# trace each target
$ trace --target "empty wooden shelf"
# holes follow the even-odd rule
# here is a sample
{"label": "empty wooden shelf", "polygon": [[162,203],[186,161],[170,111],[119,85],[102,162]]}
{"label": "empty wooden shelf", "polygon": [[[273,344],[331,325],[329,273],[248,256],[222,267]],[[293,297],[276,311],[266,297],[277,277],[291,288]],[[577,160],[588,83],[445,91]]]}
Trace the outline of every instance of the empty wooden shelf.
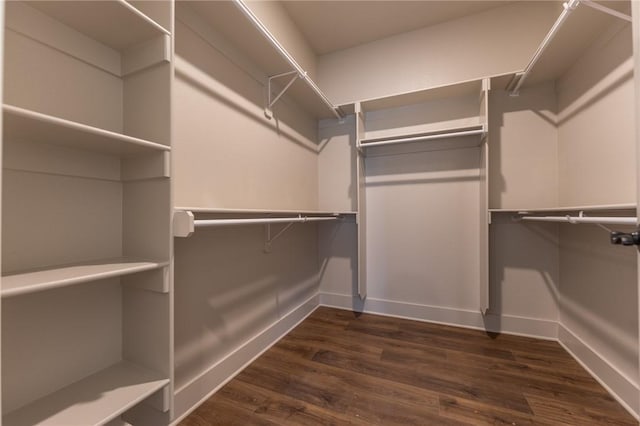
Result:
{"label": "empty wooden shelf", "polygon": [[139,155],[137,154],[171,150],[168,146],[114,132],[52,116],[10,105],[3,105],[3,127],[4,137],[11,140],[45,143],[59,145],[124,156]]}
{"label": "empty wooden shelf", "polygon": [[77,264],[14,274],[2,277],[2,297],[9,297],[62,287],[102,279],[117,277],[151,270],[167,266],[169,262],[157,262],[122,258],[116,259]]}
{"label": "empty wooden shelf", "polygon": [[101,425],[115,418],[144,399],[148,397],[168,384],[169,380],[158,373],[153,372],[126,361],[122,361],[60,390],[35,401],[4,416],[3,421],[4,426],[61,425]]}

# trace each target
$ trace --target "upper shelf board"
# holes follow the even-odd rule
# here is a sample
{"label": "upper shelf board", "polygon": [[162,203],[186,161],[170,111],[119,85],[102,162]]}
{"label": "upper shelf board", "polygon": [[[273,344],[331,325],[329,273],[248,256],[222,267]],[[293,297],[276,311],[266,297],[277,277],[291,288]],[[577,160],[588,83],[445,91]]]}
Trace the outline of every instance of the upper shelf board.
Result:
{"label": "upper shelf board", "polygon": [[67,120],[10,105],[3,105],[3,138],[17,142],[26,141],[59,145],[116,155],[126,157],[146,153],[171,150],[168,146]]}
{"label": "upper shelf board", "polygon": [[364,100],[360,102],[363,111],[367,112],[418,104],[437,100],[451,98],[477,96],[479,98],[482,91],[482,80],[474,80],[448,85],[430,88],[422,90],[403,93],[386,97]]}
{"label": "upper shelf board", "polygon": [[195,214],[210,214],[233,215],[282,215],[284,216],[299,215],[330,216],[343,215],[354,215],[357,213],[353,211],[329,211],[307,210],[279,210],[257,209],[240,209],[218,208],[192,207],[175,207],[174,211],[190,211]]}
{"label": "upper shelf board", "polygon": [[[584,53],[606,30],[614,25],[631,25],[622,20],[585,5],[579,5],[568,17],[530,72],[522,87],[531,86],[546,81],[550,81],[558,79],[570,69]],[[606,6],[611,7],[624,13],[629,13],[630,2],[626,1],[607,1]],[[549,30],[553,23],[549,22]]]}
{"label": "upper shelf board", "polygon": [[155,262],[137,259],[118,258],[74,265],[70,265],[19,273],[3,276],[1,293],[2,298],[20,295],[67,286],[103,279],[122,276],[155,269],[167,266],[169,262]]}
{"label": "upper shelf board", "polygon": [[29,426],[34,425],[49,426],[72,425],[103,425],[114,419],[127,410],[169,384],[169,380],[154,372],[142,368],[129,362],[122,361],[25,406],[5,415],[2,422],[6,426]]}
{"label": "upper shelf board", "polygon": [[[202,19],[221,36],[258,68],[263,77],[272,76],[294,70],[291,66],[265,38],[262,34],[236,6],[230,1],[185,1],[177,4],[181,16],[188,16],[189,9]],[[336,118],[331,110],[308,84],[299,78],[285,93],[285,98],[290,98],[303,109],[317,119]],[[290,77],[283,77],[276,85],[282,88],[286,85]],[[274,107],[274,111],[277,117],[278,103]],[[275,95],[279,91],[274,87]],[[313,81],[313,74],[308,76]]]}
{"label": "upper shelf board", "polygon": [[588,212],[603,211],[607,211],[630,210],[635,211],[638,206],[634,203],[625,203],[623,204],[590,205],[580,206],[566,206],[560,207],[538,208],[505,209],[489,209],[490,212],[495,213],[524,213],[569,212],[576,212],[583,211]]}
{"label": "upper shelf board", "polygon": [[170,35],[169,31],[124,0],[112,0],[110,1],[30,1],[28,4],[49,16],[85,35],[114,49],[120,51],[163,34]]}

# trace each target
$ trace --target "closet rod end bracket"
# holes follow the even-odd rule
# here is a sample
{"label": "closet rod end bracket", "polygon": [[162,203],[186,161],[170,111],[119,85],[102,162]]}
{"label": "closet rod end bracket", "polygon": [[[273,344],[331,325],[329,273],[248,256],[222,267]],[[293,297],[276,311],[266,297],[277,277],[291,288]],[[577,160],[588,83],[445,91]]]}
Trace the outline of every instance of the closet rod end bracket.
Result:
{"label": "closet rod end bracket", "polygon": [[190,211],[183,211],[179,210],[174,212],[173,219],[173,235],[176,237],[189,237],[194,233],[195,229],[195,221],[194,214]]}

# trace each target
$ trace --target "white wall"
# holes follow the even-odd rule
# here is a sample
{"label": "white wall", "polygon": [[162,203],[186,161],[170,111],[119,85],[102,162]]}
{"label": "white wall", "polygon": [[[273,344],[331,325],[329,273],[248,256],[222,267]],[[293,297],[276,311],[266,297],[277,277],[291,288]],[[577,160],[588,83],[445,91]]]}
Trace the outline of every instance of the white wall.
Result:
{"label": "white wall", "polygon": [[528,318],[533,320],[558,321],[558,300],[560,272],[559,267],[559,238],[557,225],[519,222],[512,221],[511,214],[493,214],[490,237],[490,266],[491,298],[490,311],[495,314]]}
{"label": "white wall", "polygon": [[560,296],[560,324],[568,333],[561,333],[560,340],[568,346],[588,368],[596,374],[623,399],[632,410],[638,413],[638,301],[636,252],[633,248],[610,245],[606,232],[594,226],[574,226],[562,225],[561,230],[560,269],[561,273]]}
{"label": "white wall", "polygon": [[517,2],[489,11],[376,41],[318,57],[318,84],[335,104],[344,104],[358,100],[373,98],[461,81],[516,71],[523,69],[558,15],[560,4],[555,2]]}
{"label": "white wall", "polygon": [[556,96],[553,82],[547,82],[522,89],[518,97],[509,96],[509,92],[502,90],[491,90],[489,100],[489,138],[490,156],[489,176],[490,198],[489,205],[491,209],[509,208],[514,209],[552,207],[558,206],[558,148],[556,120]]}
{"label": "white wall", "polygon": [[176,387],[178,391],[269,325],[282,317],[311,297],[318,289],[318,257],[315,225],[296,225],[273,243],[272,253],[264,253],[264,230],[262,226],[244,226],[201,230],[189,238],[175,240],[175,331]]}
{"label": "white wall", "polygon": [[[560,205],[572,205],[636,203],[635,123],[637,119],[634,94],[631,29],[629,25],[618,24],[602,35],[566,74],[557,83],[559,113],[558,118],[559,198]],[[638,398],[638,294],[636,250],[626,247],[612,246],[605,231],[594,226],[562,226],[560,233],[560,341],[609,387],[615,392],[632,411],[639,413]]]}
{"label": "white wall", "polygon": [[289,16],[284,7],[278,1],[270,1],[253,0],[245,2],[252,11],[263,23],[284,48],[295,58],[298,63],[308,74],[311,79],[316,79],[316,63],[317,59],[315,53],[303,36],[299,29]]}
{"label": "white wall", "polygon": [[318,175],[317,168],[317,123],[300,111],[284,103],[278,103],[278,119],[269,120],[264,117],[264,87],[210,44],[214,39],[206,41],[207,33],[197,33],[181,22],[177,22],[176,41],[176,75],[173,100],[174,118],[174,146],[172,158],[174,170],[174,205],[193,207],[243,208],[310,210],[317,208]]}
{"label": "white wall", "polygon": [[436,306],[465,310],[478,310],[479,304],[479,169],[479,152],[477,148],[424,152],[405,155],[369,157],[366,161],[367,233],[367,260],[368,298]]}
{"label": "white wall", "polygon": [[357,153],[355,149],[356,141],[354,116],[352,115],[343,120],[328,119],[319,122],[318,165],[318,201],[319,209],[325,211],[357,211],[356,167],[356,159]]}
{"label": "white wall", "polygon": [[[239,52],[229,53],[233,47],[229,40],[222,41],[197,15],[186,13],[180,4],[176,28],[176,76],[173,95],[174,122],[173,175],[174,206],[243,209],[292,210],[313,210],[318,207],[319,179],[317,122],[287,102],[279,101],[273,121],[263,115],[265,89],[262,78],[256,78],[255,68],[244,68],[250,61]],[[314,224],[296,224],[273,242],[271,252],[264,253],[264,226],[245,226],[199,230],[189,238],[175,240],[174,252],[175,364],[176,417],[181,415],[210,392],[245,362],[230,368],[224,361],[240,353],[249,359],[278,335],[259,338],[265,330],[289,317],[319,292],[318,230]],[[347,184],[340,199],[323,200],[337,209],[351,210]],[[339,154],[344,146],[338,143],[327,148],[327,153],[337,146]],[[279,225],[273,225],[273,235],[283,228]],[[346,158],[345,173],[349,174],[349,158]],[[345,143],[352,143],[347,132]],[[254,342],[251,351],[245,348]],[[331,171],[325,167],[323,176]]]}
{"label": "white wall", "polygon": [[628,24],[621,27],[617,25],[604,34],[557,83],[558,103],[559,203],[566,205],[610,204],[635,202],[636,165],[634,160],[635,144],[635,120],[633,70],[631,35],[631,28]]}

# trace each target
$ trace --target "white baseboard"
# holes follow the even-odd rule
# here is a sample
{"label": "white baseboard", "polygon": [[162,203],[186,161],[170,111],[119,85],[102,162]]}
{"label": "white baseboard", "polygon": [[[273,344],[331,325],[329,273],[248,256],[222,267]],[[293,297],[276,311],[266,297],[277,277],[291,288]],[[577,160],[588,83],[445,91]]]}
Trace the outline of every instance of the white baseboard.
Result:
{"label": "white baseboard", "polygon": [[272,324],[234,351],[202,373],[197,377],[181,388],[176,390],[174,402],[174,421],[170,424],[175,425],[239,373],[247,366],[272,346],[314,311],[319,305],[319,295],[316,294],[284,317]]}
{"label": "white baseboard", "polygon": [[617,369],[596,351],[567,328],[563,325],[559,323],[559,342],[565,349],[580,364],[632,415],[638,420],[640,417],[640,399],[639,401],[640,390],[638,384]]}
{"label": "white baseboard", "polygon": [[496,315],[490,314],[483,316],[479,311],[475,311],[425,305],[369,298],[364,303],[358,298],[353,296],[330,293],[320,293],[320,305],[345,309],[350,309],[375,314],[462,327],[545,339],[556,340],[558,331],[557,322],[553,320],[549,320],[503,315]]}

